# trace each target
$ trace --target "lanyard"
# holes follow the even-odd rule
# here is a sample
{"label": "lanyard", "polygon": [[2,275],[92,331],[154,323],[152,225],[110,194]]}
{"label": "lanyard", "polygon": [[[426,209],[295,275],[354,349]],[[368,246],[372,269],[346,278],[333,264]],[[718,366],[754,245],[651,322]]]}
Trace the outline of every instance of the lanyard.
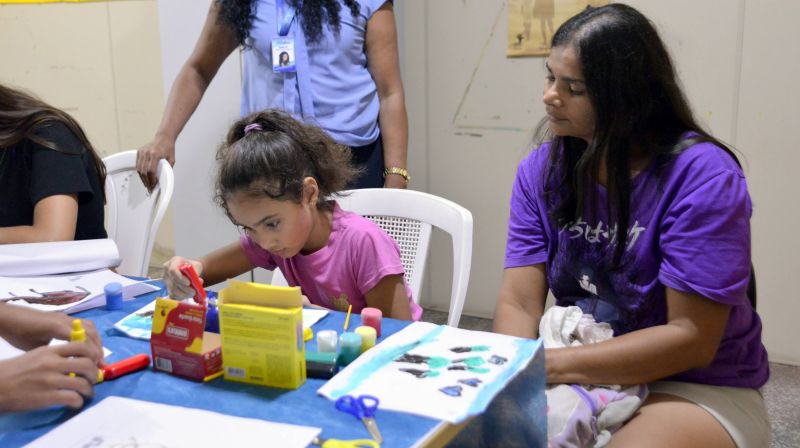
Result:
{"label": "lanyard", "polygon": [[277,0],[276,3],[277,30],[279,36],[285,36],[287,35],[292,22],[295,16],[295,8],[287,4],[285,0]]}

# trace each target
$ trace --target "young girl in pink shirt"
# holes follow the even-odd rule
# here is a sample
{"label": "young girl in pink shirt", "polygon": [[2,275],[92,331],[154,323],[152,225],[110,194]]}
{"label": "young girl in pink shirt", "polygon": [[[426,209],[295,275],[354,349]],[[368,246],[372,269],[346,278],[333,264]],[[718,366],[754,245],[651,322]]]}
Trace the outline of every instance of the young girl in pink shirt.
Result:
{"label": "young girl in pink shirt", "polygon": [[219,164],[216,185],[216,200],[231,220],[243,232],[240,239],[195,261],[175,256],[165,264],[165,282],[172,297],[181,298],[193,296],[189,282],[177,269],[184,262],[191,262],[206,286],[237,276],[256,267],[281,270],[290,285],[299,287],[312,305],[343,311],[351,305],[356,313],[369,306],[380,309],[387,317],[419,320],[422,310],[412,299],[410,290],[404,280],[404,272],[397,244],[374,223],[356,214],[342,210],[332,198],[360,173],[350,164],[349,148],[337,144],[320,129],[300,123],[282,112],[270,110],[247,116],[234,124],[218,153]]}

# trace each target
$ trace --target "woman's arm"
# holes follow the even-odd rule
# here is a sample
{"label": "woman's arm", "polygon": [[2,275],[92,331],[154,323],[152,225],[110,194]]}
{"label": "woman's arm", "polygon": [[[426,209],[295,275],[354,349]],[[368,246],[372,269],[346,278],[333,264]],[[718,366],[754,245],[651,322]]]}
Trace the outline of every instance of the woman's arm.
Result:
{"label": "woman's arm", "polygon": [[[376,84],[380,103],[379,114],[379,123],[382,137],[385,167],[407,168],[408,132],[408,122],[400,73],[395,20],[391,1],[386,3],[368,19],[365,48],[369,70]],[[407,188],[407,182],[401,175],[391,174],[385,178],[385,186],[393,188]]]}
{"label": "woman's arm", "polygon": [[233,30],[218,22],[218,2],[212,2],[203,30],[190,57],[181,69],[172,86],[161,122],[153,140],[137,151],[137,169],[144,184],[150,191],[157,182],[157,167],[160,159],[165,158],[174,166],[175,160],[175,142],[178,136],[196,109],[205,91],[226,58],[237,48],[238,44]]}
{"label": "woman's arm", "polygon": [[634,384],[645,383],[660,379],[694,368],[702,368],[708,366],[715,356],[728,320],[730,306],[721,304],[695,294],[685,293],[667,287],[666,291],[668,311],[666,324],[636,331],[599,343],[585,346],[546,350],[547,382],[554,383],[604,384]]}
{"label": "woman's arm", "polygon": [[538,337],[538,330],[539,322],[543,313],[548,287],[546,279],[544,263],[537,265],[513,268],[509,268],[504,271],[500,294],[496,306],[493,332],[528,338]]}
{"label": "woman's arm", "polygon": [[61,194],[46,197],[37,202],[34,208],[33,225],[27,226],[19,226],[0,228],[0,244],[60,241],[69,241],[74,240],[77,225],[78,203],[76,194]]}
{"label": "woman's arm", "polygon": [[365,298],[368,306],[380,309],[384,316],[397,319],[408,320],[412,319],[409,302],[402,275],[388,275],[380,280],[376,286],[366,293]]}

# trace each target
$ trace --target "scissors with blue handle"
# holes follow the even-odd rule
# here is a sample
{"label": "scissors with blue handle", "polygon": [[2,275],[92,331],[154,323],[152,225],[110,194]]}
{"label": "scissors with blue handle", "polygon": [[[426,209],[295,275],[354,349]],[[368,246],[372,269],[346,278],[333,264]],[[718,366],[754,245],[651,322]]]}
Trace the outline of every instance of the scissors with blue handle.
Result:
{"label": "scissors with blue handle", "polygon": [[374,418],[374,415],[378,407],[379,402],[378,398],[368,395],[362,395],[358,397],[354,397],[350,395],[344,395],[335,401],[335,406],[338,410],[349,413],[357,419],[361,420],[372,437],[378,444],[382,444],[383,440]]}

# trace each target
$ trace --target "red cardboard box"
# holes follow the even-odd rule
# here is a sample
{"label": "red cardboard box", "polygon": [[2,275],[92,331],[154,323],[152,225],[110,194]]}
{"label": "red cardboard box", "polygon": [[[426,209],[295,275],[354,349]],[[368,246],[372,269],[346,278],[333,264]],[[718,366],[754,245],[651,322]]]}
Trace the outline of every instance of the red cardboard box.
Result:
{"label": "red cardboard box", "polygon": [[206,308],[197,304],[176,301],[168,298],[157,298],[153,319],[153,325],[151,337],[151,347],[154,369],[199,381],[207,381],[222,375],[222,359],[220,334],[204,332],[205,326]]}

